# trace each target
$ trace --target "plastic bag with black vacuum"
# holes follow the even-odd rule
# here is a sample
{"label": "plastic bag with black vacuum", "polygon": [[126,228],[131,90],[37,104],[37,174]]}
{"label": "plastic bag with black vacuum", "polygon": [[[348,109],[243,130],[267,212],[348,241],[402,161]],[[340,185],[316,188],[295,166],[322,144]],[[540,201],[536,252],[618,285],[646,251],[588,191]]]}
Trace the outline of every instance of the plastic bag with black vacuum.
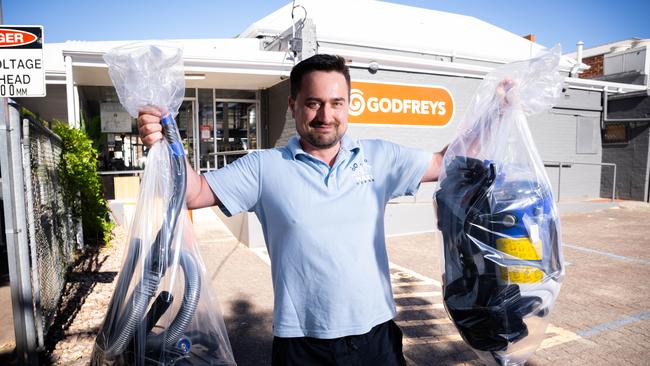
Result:
{"label": "plastic bag with black vacuum", "polygon": [[522,365],[536,350],[544,338],[545,331],[564,276],[564,268],[561,250],[560,219],[548,177],[528,127],[528,117],[551,109],[562,93],[563,76],[559,72],[561,53],[558,46],[531,59],[507,64],[488,74],[479,87],[460,125],[459,133],[449,146],[443,158],[444,165],[434,199],[443,250],[443,294],[445,309],[462,337],[486,363],[502,365]]}

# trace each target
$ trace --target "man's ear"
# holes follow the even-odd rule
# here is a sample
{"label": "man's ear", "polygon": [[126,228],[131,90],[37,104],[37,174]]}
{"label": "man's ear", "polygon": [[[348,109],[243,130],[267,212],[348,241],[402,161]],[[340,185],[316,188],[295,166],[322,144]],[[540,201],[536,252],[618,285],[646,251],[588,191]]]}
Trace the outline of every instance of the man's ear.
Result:
{"label": "man's ear", "polygon": [[291,97],[293,96],[289,96],[288,99],[288,106],[292,113],[292,117],[295,118],[295,109],[296,105],[295,104],[295,100]]}

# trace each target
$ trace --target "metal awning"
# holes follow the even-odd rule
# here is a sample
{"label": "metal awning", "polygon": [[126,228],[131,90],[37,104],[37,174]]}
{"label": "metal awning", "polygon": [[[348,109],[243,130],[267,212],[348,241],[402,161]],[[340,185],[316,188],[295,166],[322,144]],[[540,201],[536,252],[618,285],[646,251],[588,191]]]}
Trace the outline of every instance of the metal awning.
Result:
{"label": "metal awning", "polygon": [[[285,53],[271,52],[270,55],[274,57],[263,60],[226,59],[222,58],[209,59],[205,58],[184,58],[184,69],[186,77],[186,87],[193,88],[242,89],[256,90],[270,87],[276,84],[289,75],[293,62],[284,58]],[[112,86],[108,73],[108,69],[102,57],[104,52],[85,52],[63,51],[64,57],[70,57],[72,65],[72,75],[75,86]],[[246,57],[246,54],[239,57]]]}

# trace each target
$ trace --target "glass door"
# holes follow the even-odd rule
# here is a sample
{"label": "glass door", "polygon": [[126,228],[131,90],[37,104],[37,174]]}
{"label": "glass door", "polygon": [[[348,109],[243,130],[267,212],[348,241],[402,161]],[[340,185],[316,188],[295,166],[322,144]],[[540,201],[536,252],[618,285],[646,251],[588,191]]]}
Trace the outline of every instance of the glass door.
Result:
{"label": "glass door", "polygon": [[257,148],[257,123],[258,109],[256,100],[237,100],[219,99],[215,101],[216,121],[217,151],[215,163],[217,167],[221,167],[246,154],[248,150]]}
{"label": "glass door", "polygon": [[195,125],[194,121],[195,113],[195,99],[185,99],[180,106],[176,120],[183,146],[187,154],[188,159],[193,166],[196,167],[195,140]]}
{"label": "glass door", "polygon": [[246,111],[247,115],[248,125],[248,136],[247,145],[246,149],[249,150],[258,148],[258,144],[257,127],[258,121],[257,114],[258,107],[257,103],[248,106]]}
{"label": "glass door", "polygon": [[214,153],[216,150],[217,137],[215,133],[216,129],[214,121],[214,111],[213,107],[214,93],[213,91],[199,90],[199,107],[197,129],[197,138],[196,140],[200,148],[200,151],[198,159],[198,171],[203,172],[215,169],[215,158]]}

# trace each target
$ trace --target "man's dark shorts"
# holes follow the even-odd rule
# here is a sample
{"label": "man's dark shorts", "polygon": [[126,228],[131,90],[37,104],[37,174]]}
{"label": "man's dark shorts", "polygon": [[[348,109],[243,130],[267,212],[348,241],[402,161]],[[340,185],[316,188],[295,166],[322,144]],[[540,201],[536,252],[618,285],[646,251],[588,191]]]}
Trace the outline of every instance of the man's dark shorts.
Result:
{"label": "man's dark shorts", "polygon": [[392,320],[373,327],[367,334],[330,339],[320,339],[307,337],[289,338],[274,337],[272,355],[272,366],[301,366],[305,365],[316,366],[372,366],[407,366],[402,351],[402,333],[398,326]]}

